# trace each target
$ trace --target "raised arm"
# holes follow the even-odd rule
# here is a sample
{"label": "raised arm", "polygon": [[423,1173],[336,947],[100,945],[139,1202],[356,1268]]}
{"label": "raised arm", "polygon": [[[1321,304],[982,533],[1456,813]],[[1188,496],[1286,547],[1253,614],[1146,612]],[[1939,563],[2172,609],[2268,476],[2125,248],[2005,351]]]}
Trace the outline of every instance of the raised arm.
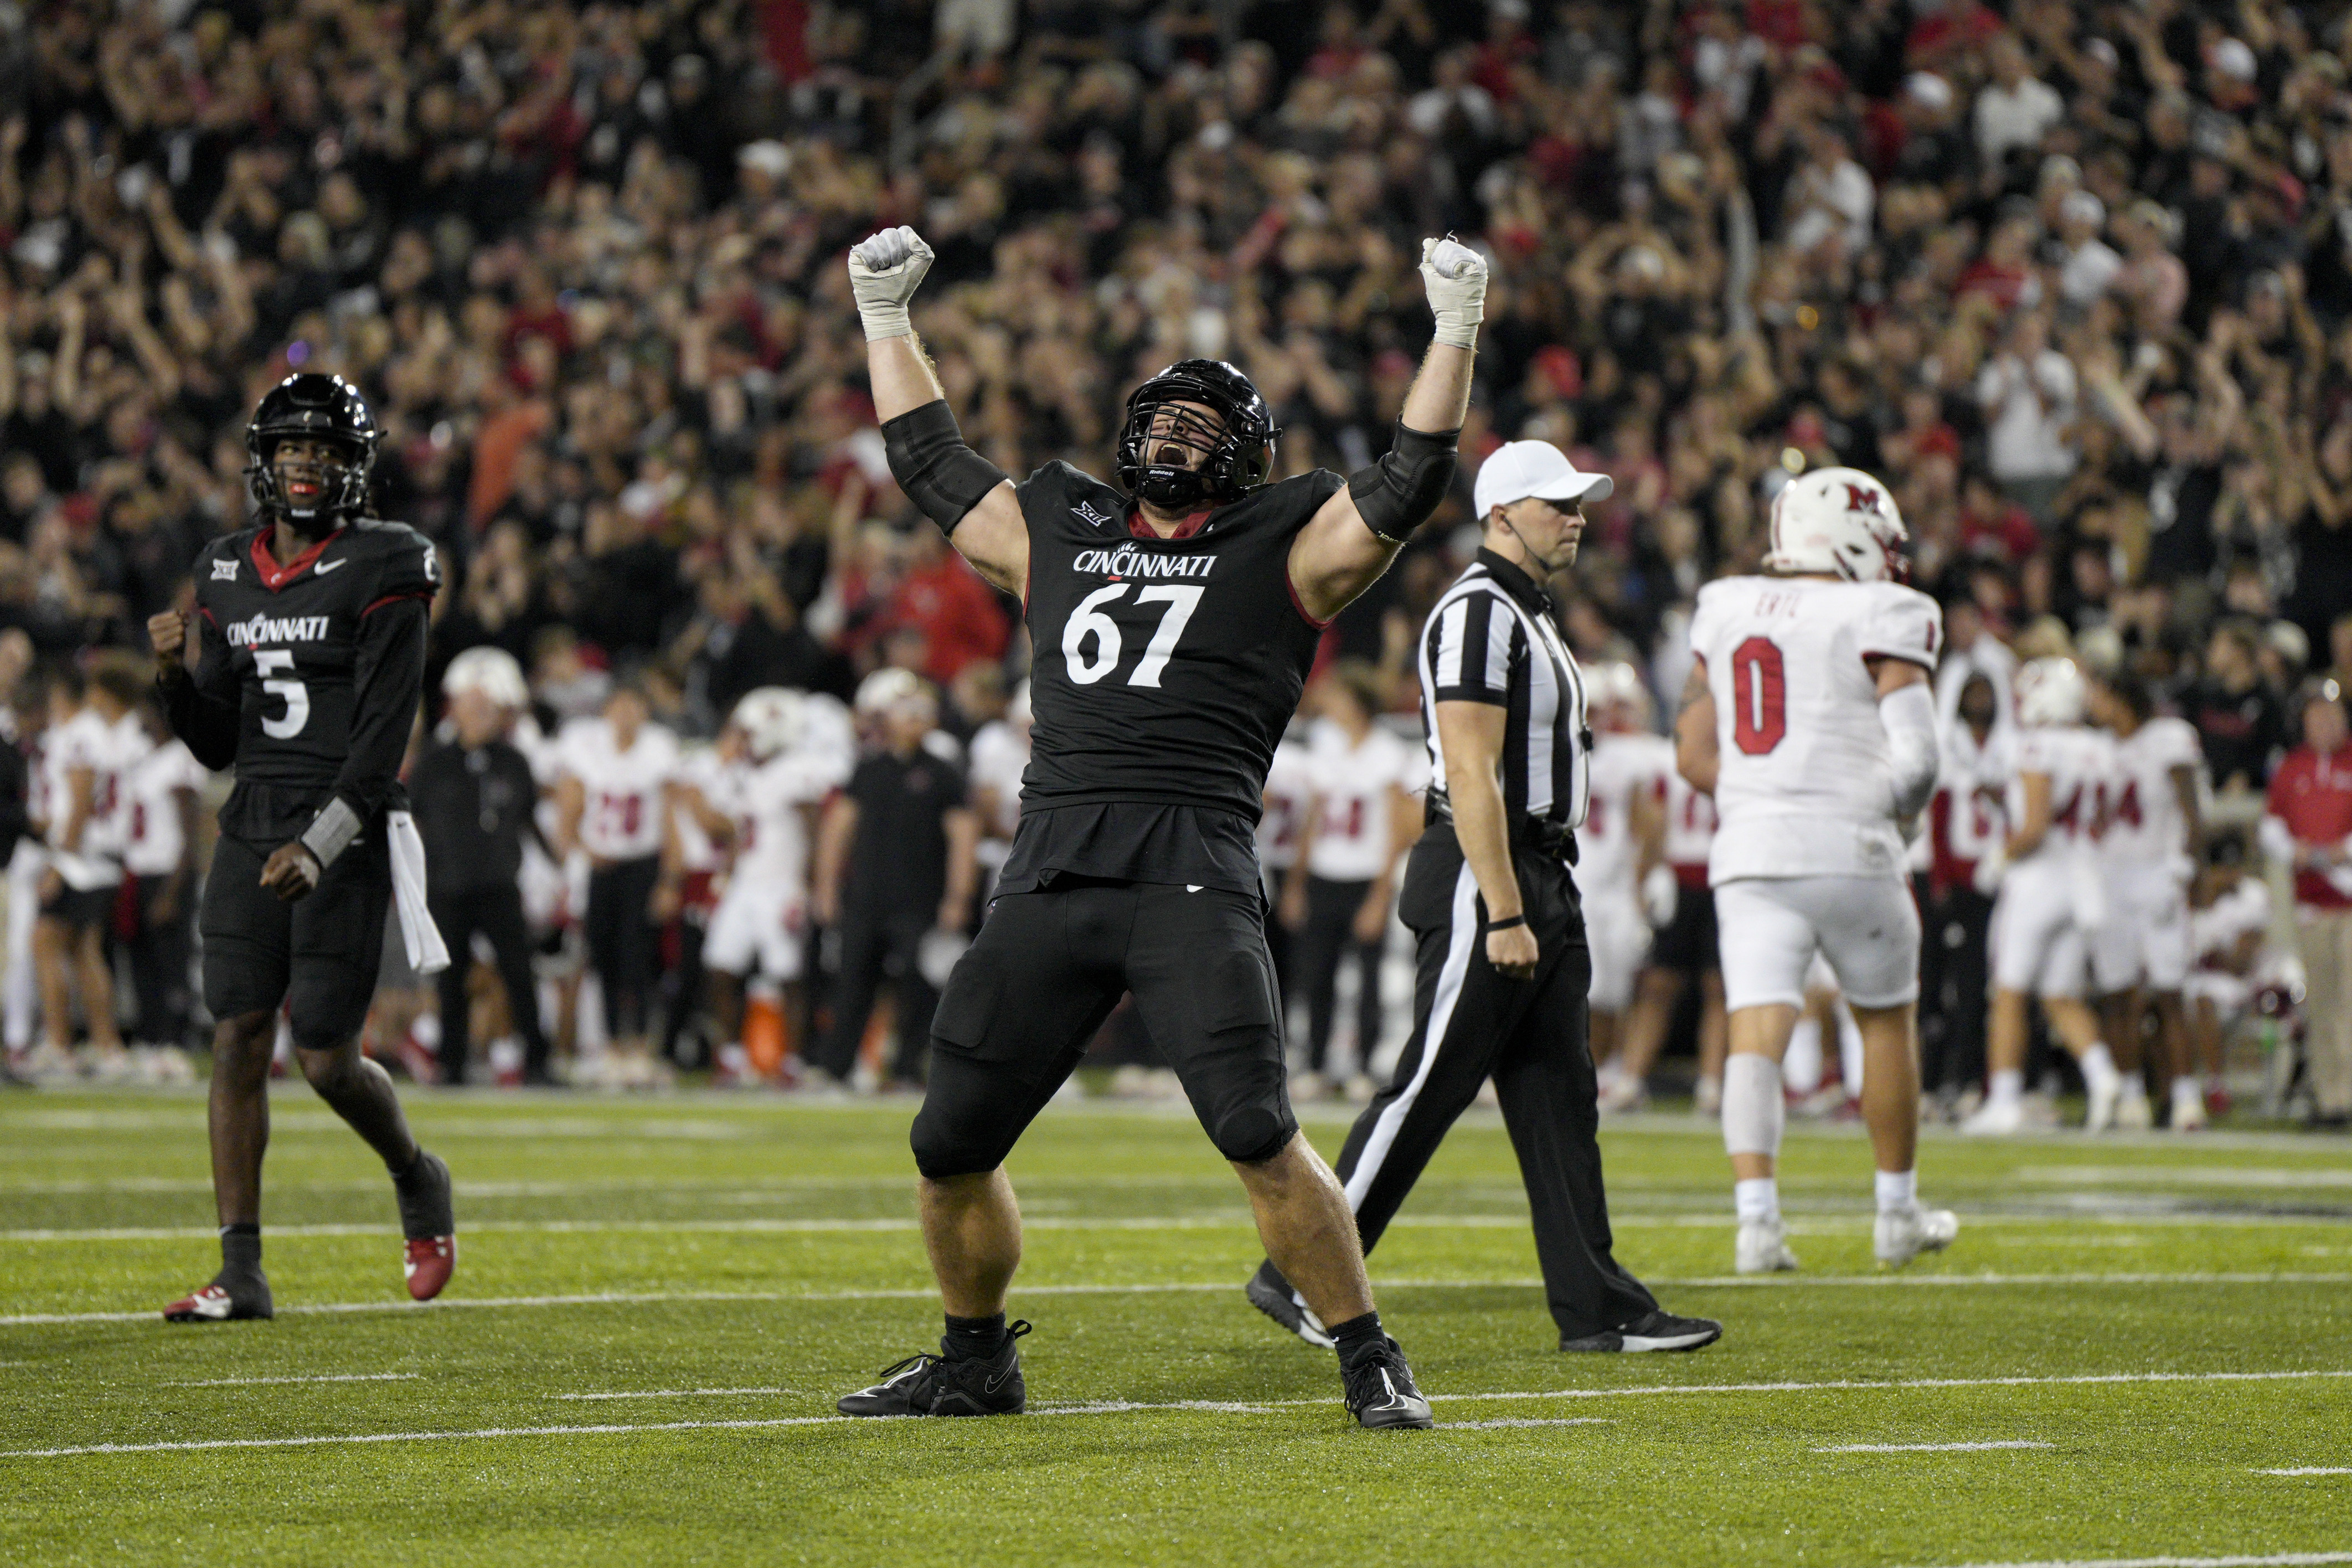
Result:
{"label": "raised arm", "polygon": [[1290,552],[1289,574],[1300,605],[1310,617],[1326,622],[1369,587],[1442,501],[1454,478],[1458,436],[1465,416],[1487,274],[1485,259],[1467,247],[1448,239],[1424,241],[1421,269],[1436,321],[1434,339],[1403,404],[1393,446],[1387,456],[1352,476],[1345,489],[1332,496],[1301,531]]}
{"label": "raised arm", "polygon": [[932,365],[914,332],[907,307],[935,254],[909,226],[879,233],[852,249],[847,266],[867,342],[869,378],[893,478],[916,506],[940,527],[952,545],[985,581],[1009,593],[1026,598],[1028,544],[1026,527],[1013,486],[1004,474],[965,444]]}

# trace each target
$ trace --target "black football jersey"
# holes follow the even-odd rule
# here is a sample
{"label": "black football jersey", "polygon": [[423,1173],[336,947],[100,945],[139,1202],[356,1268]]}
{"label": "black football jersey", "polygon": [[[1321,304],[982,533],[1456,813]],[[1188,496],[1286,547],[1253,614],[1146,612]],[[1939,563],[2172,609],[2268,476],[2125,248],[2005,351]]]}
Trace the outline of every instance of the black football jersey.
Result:
{"label": "black football jersey", "polygon": [[1129,502],[1118,490],[1057,460],[1016,487],[1030,537],[1026,622],[1032,636],[1033,753],[1022,784],[1024,814],[1088,804],[1138,803],[1230,811],[1255,825],[1274,750],[1296,710],[1322,630],[1297,604],[1287,560],[1297,534],[1344,481],[1326,469],[1263,487],[1212,513],[1190,538],[1139,538],[1129,530]]}
{"label": "black football jersey", "polygon": [[[306,799],[314,809],[330,793],[345,792],[364,813],[380,805],[393,787],[421,690],[425,611],[440,583],[431,542],[404,523],[356,520],[287,563],[269,555],[267,529],[248,529],[215,540],[198,555],[194,569],[201,652],[194,689],[212,711],[235,708],[234,763],[239,786],[260,785],[286,803]],[[184,732],[202,761],[221,767],[221,725],[214,724],[208,745]],[[174,728],[182,728],[182,705],[174,703]]]}

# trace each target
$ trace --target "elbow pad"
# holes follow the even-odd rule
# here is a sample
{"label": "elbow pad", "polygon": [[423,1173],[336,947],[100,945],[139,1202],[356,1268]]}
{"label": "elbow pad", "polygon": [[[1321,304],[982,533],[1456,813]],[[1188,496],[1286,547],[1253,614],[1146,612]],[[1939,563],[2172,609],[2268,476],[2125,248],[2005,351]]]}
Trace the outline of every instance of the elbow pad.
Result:
{"label": "elbow pad", "polygon": [[1927,682],[1914,682],[1882,699],[1878,709],[1888,740],[1895,790],[1895,814],[1898,818],[1910,817],[1924,808],[1931,795],[1937,777],[1938,760],[1934,702]]}
{"label": "elbow pad", "polygon": [[1392,542],[1404,543],[1434,511],[1449,489],[1456,469],[1458,430],[1432,434],[1413,430],[1399,423],[1392,449],[1374,464],[1351,475],[1348,489],[1364,522],[1375,534]]}
{"label": "elbow pad", "polygon": [[883,424],[887,463],[896,482],[922,512],[950,536],[961,521],[1008,476],[966,445],[947,403],[942,397]]}

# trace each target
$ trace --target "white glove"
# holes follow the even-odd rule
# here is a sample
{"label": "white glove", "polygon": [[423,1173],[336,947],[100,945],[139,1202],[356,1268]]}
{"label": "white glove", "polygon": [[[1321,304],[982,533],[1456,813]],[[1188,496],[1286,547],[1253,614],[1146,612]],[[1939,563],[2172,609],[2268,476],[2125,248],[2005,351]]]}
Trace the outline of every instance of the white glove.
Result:
{"label": "white glove", "polygon": [[2006,870],[2006,855],[2002,846],[1997,842],[1990,845],[1975,863],[1972,880],[1975,890],[1983,897],[1991,898],[1997,894]]}
{"label": "white glove", "polygon": [[1645,917],[1652,927],[1663,929],[1674,921],[1678,903],[1678,883],[1673,869],[1664,863],[1652,868],[1643,879],[1640,891]]}
{"label": "white glove", "polygon": [[1465,349],[1475,348],[1478,326],[1481,322],[1488,274],[1486,260],[1478,252],[1448,237],[1424,239],[1420,270],[1425,281],[1426,294],[1436,321],[1434,341]]}
{"label": "white glove", "polygon": [[907,307],[936,254],[910,226],[902,226],[881,231],[851,248],[848,264],[854,295],[868,342],[914,333]]}

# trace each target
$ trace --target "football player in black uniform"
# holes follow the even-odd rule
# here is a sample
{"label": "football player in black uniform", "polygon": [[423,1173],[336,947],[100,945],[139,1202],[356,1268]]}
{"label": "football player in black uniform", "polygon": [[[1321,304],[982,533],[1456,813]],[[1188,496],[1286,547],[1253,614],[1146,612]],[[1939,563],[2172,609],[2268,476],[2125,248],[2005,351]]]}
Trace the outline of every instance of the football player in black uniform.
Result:
{"label": "football player in black uniform", "polygon": [[224,1266],[211,1284],[164,1310],[171,1321],[209,1321],[272,1316],[271,1296],[260,1267],[260,1168],[268,1131],[267,1085],[278,1008],[287,1002],[295,1051],[309,1083],[387,1163],[404,1225],[408,1291],[419,1300],[437,1295],[455,1266],[448,1168],[415,1142],[384,1069],[362,1056],[358,1038],[374,988],[387,907],[394,894],[386,814],[406,806],[397,773],[421,697],[430,600],[440,584],[433,545],[411,528],[364,515],[378,430],[361,395],[340,377],[300,373],[266,395],[247,434],[257,525],[212,541],[194,563],[197,627],[177,610],[150,619],[158,685],[173,731],[207,768],[236,770],[200,908],[205,1001],[216,1020],[208,1122]]}
{"label": "football player in black uniform", "polygon": [[1118,489],[1054,461],[1017,486],[962,442],[936,375],[913,335],[906,307],[933,253],[904,226],[855,247],[849,265],[893,475],[985,580],[1023,598],[1034,645],[1034,743],[1016,836],[982,931],[950,978],[934,1019],[932,1074],[913,1131],[926,1241],[948,1314],[940,1354],[914,1356],[838,1405],[852,1415],[992,1415],[1024,1408],[1016,1340],[1029,1326],[1004,1321],[1005,1292],[1021,1254],[1020,1213],[1001,1163],[1123,993],[1130,992],[1212,1141],[1242,1178],[1268,1254],[1334,1333],[1349,1410],[1365,1427],[1427,1427],[1433,1421],[1398,1346],[1381,1329],[1347,1197],[1293,1119],[1254,839],[1265,778],[1326,624],[1374,581],[1443,497],[1454,473],[1486,283],[1484,258],[1451,240],[1425,242],[1422,269],[1438,327],[1387,457],[1348,480],[1324,469],[1269,484],[1276,430],[1256,389],[1230,364],[1189,359],[1146,381],[1130,398],[1118,451]]}

